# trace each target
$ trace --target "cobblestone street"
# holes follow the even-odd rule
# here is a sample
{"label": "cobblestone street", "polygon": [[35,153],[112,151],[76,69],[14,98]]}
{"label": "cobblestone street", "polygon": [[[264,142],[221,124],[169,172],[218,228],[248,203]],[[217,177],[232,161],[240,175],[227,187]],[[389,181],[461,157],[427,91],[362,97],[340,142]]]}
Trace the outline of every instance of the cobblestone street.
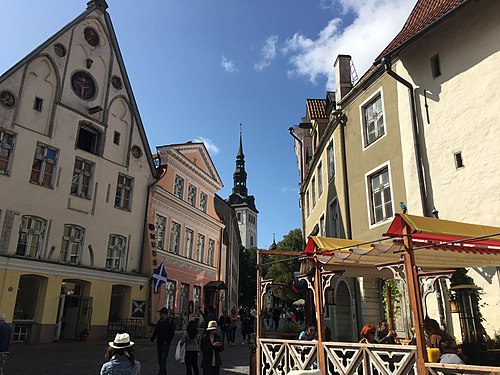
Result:
{"label": "cobblestone street", "polygon": [[[57,343],[35,344],[13,344],[12,350],[4,369],[6,375],[83,375],[98,374],[104,361],[104,352],[107,346],[107,341],[101,340],[93,340],[84,342],[72,341]],[[241,336],[237,335],[236,346],[226,347],[221,355],[223,364],[220,375],[249,374],[249,354],[246,346],[241,346]],[[136,358],[141,364],[141,375],[157,375],[158,367],[156,355],[156,343],[150,344],[149,339],[136,339]],[[174,359],[175,347],[182,333],[178,331],[170,348],[168,362],[168,375],[182,375],[186,373],[185,366]],[[197,363],[201,363],[201,354]]]}

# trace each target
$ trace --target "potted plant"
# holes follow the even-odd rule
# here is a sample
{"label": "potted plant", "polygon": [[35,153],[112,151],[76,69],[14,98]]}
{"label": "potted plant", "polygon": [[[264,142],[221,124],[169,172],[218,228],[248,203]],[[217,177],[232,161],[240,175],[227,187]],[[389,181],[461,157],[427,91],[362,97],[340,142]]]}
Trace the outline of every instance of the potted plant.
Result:
{"label": "potted plant", "polygon": [[250,359],[250,375],[256,375],[257,373],[257,365],[256,350],[257,346],[256,337],[255,333],[251,333],[248,337],[246,341],[246,345],[249,351]]}

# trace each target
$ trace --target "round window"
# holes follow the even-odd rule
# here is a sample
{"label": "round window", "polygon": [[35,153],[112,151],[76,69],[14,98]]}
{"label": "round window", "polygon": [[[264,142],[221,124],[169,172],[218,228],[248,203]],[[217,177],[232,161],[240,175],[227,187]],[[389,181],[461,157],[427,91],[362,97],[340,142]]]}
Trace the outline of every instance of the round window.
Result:
{"label": "round window", "polygon": [[84,29],[84,35],[85,39],[89,44],[90,45],[95,47],[96,46],[99,44],[99,37],[98,33],[92,28],[88,27]]}
{"label": "round window", "polygon": [[81,98],[86,100],[90,100],[95,96],[96,92],[96,86],[93,78],[87,73],[82,71],[78,71],[73,74],[71,78],[71,82],[72,88],[75,94]]}

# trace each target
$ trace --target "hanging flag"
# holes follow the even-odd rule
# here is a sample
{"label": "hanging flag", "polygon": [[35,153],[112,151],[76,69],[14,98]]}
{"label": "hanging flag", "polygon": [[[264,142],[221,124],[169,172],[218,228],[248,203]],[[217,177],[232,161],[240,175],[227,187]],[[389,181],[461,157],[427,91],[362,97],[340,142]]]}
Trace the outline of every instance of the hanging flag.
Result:
{"label": "hanging flag", "polygon": [[157,294],[162,284],[166,283],[167,279],[167,272],[165,268],[163,261],[155,270],[152,277],[153,277],[154,292]]}

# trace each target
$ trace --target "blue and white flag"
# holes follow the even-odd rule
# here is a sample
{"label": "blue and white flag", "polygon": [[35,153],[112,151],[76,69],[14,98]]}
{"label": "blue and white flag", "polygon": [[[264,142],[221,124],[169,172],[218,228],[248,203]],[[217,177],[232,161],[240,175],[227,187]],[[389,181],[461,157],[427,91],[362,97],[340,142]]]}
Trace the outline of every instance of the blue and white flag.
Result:
{"label": "blue and white flag", "polygon": [[163,261],[155,270],[152,277],[153,277],[154,291],[157,294],[162,284],[166,283],[167,279],[167,272],[165,268]]}

